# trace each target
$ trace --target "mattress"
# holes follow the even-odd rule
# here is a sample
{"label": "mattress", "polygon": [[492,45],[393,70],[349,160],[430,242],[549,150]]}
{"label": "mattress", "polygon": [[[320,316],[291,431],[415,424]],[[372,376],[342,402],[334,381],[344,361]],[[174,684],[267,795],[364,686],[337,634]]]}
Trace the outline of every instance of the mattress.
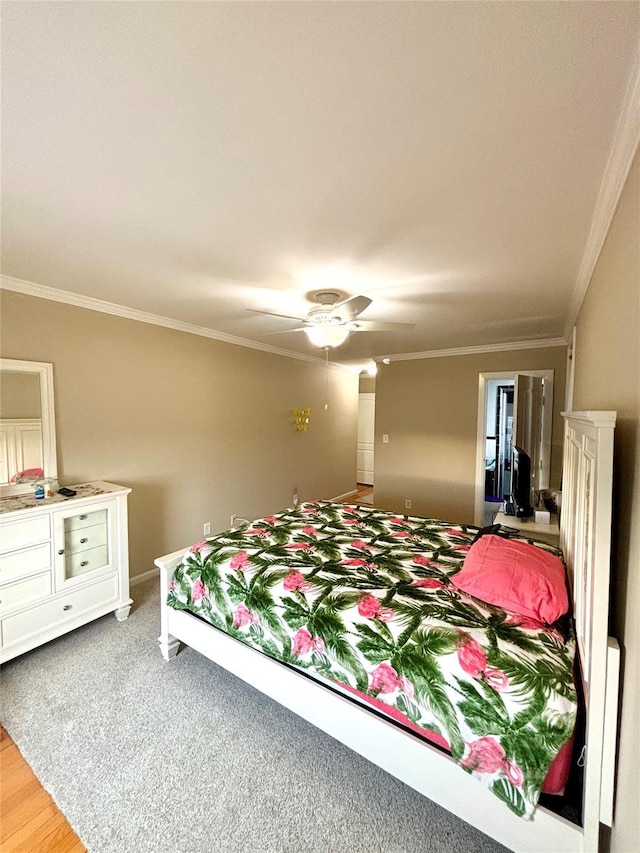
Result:
{"label": "mattress", "polygon": [[[573,679],[575,641],[568,617],[549,627],[468,596],[452,584],[479,529],[475,527],[389,513],[374,508],[315,501],[262,519],[249,526],[194,543],[175,571],[168,596],[169,607],[188,610],[246,644],[282,662],[335,684],[449,750],[462,769],[475,777],[520,816],[531,817],[550,768],[559,753],[565,755],[576,721],[577,702]],[[540,543],[539,547],[555,553],[554,547]]]}

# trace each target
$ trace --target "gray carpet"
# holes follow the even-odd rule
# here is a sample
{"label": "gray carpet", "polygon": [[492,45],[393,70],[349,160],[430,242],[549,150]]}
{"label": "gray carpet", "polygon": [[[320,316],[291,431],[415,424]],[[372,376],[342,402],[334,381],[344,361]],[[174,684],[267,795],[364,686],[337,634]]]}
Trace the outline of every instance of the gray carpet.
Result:
{"label": "gray carpet", "polygon": [[503,851],[500,846],[188,648],[167,664],[157,648],[159,618],[157,582],[151,581],[133,588],[134,608],[126,623],[108,616],[4,665],[2,672],[2,723],[91,853],[147,851],[151,853],[243,853],[256,850],[277,853],[415,853],[427,851]]}

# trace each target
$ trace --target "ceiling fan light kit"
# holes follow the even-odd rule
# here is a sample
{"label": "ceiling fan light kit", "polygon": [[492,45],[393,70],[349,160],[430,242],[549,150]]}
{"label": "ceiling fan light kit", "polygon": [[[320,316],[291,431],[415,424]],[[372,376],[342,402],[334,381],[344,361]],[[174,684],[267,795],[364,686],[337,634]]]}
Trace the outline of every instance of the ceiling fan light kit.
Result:
{"label": "ceiling fan light kit", "polygon": [[304,330],[310,342],[315,346],[325,348],[330,348],[339,346],[346,341],[351,331],[344,325],[329,325],[314,325],[306,327]]}

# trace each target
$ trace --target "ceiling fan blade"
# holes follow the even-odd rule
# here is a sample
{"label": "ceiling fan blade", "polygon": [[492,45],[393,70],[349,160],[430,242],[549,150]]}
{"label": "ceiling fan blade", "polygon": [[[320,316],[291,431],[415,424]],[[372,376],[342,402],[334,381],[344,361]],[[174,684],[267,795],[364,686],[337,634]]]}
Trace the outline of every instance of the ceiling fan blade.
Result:
{"label": "ceiling fan blade", "polygon": [[306,331],[306,327],[299,327],[297,328],[280,330],[272,332],[266,333],[265,332],[265,336],[269,336],[289,333],[294,332]]}
{"label": "ceiling fan blade", "polygon": [[346,323],[353,320],[373,302],[370,298],[362,295],[359,295],[348,299],[340,303],[335,304],[331,310],[332,316],[339,317],[342,322]]}
{"label": "ceiling fan blade", "polygon": [[369,320],[356,320],[347,324],[352,331],[391,331],[410,330],[415,329],[415,324],[408,323],[392,322]]}
{"label": "ceiling fan blade", "polygon": [[303,318],[295,316],[271,312],[263,311],[262,310],[246,308],[245,310],[254,313],[262,314],[263,315],[272,316],[303,322]]}

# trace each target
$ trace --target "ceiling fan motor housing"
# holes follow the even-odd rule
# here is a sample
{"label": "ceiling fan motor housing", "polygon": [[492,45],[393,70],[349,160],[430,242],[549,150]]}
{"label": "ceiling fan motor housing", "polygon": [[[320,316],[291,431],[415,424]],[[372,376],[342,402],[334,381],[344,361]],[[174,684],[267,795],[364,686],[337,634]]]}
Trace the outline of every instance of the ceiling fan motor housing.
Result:
{"label": "ceiling fan motor housing", "polygon": [[333,314],[333,308],[339,302],[341,295],[335,291],[320,291],[314,295],[314,299],[319,304],[310,309],[307,319],[307,322],[312,325],[339,325],[343,322],[340,317]]}
{"label": "ceiling fan motor housing", "polygon": [[320,291],[314,294],[314,300],[321,305],[333,305],[342,299],[342,294],[336,291]]}

